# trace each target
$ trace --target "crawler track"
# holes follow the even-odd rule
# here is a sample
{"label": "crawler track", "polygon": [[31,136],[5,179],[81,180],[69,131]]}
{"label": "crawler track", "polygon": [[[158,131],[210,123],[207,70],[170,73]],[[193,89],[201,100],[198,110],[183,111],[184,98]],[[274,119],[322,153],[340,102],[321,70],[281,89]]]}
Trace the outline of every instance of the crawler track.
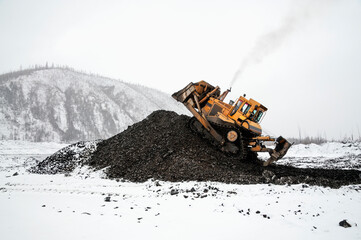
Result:
{"label": "crawler track", "polygon": [[191,117],[188,124],[192,131],[199,135],[203,138],[207,140],[211,145],[217,147],[221,151],[228,155],[232,155],[239,158],[239,160],[246,160],[248,153],[247,145],[247,141],[243,137],[241,133],[236,129],[229,126],[212,124],[212,127],[226,139],[227,139],[226,134],[227,136],[228,131],[232,130],[236,131],[238,135],[238,139],[233,143],[227,141],[224,146],[221,146],[214,138],[204,127],[195,117]]}

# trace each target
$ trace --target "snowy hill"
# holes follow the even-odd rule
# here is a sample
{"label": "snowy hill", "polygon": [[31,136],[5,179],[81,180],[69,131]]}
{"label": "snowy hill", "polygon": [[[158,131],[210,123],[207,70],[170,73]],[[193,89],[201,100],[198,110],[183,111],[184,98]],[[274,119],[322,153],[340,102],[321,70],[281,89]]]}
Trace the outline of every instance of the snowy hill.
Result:
{"label": "snowy hill", "polygon": [[62,141],[69,142],[81,140],[88,140],[109,137],[124,130],[130,125],[143,119],[152,112],[159,109],[172,110],[182,114],[186,113],[185,108],[172,99],[170,95],[157,90],[112,79],[77,72],[67,69],[54,68],[29,71],[0,75],[0,139],[8,139],[38,141]]}

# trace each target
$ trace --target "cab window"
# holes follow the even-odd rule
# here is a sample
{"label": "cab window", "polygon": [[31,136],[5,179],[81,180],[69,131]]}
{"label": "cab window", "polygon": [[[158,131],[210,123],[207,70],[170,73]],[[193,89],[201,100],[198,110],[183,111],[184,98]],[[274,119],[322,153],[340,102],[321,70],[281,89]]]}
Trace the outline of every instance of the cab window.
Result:
{"label": "cab window", "polygon": [[251,120],[255,115],[257,112],[257,110],[255,108],[251,114],[250,115]]}
{"label": "cab window", "polygon": [[259,111],[256,116],[255,118],[255,122],[259,122],[261,120],[263,113],[262,111]]}
{"label": "cab window", "polygon": [[243,101],[239,100],[236,104],[232,111],[230,115],[231,115],[231,116],[235,114],[241,105],[242,105]]}
{"label": "cab window", "polygon": [[241,110],[245,115],[247,113],[250,108],[250,105],[247,103],[245,103],[242,108]]}

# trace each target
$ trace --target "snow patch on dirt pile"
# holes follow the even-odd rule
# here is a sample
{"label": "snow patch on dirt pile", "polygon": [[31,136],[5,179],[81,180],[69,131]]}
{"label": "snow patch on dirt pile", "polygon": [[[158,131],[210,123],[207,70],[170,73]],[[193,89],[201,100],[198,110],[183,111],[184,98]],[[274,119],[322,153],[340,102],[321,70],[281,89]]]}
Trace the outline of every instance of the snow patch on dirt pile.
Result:
{"label": "snow patch on dirt pile", "polygon": [[72,144],[66,147],[61,149],[55,153],[29,169],[29,172],[33,173],[44,174],[50,174],[69,173],[73,171],[78,167],[81,167],[91,156],[96,149],[98,143],[102,140],[96,140],[94,141],[83,141]]}

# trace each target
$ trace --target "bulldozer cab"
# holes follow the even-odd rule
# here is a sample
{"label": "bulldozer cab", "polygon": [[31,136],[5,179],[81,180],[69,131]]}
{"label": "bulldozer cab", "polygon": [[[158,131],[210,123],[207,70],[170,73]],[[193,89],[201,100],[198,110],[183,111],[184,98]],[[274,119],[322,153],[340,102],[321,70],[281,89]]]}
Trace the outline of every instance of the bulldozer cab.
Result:
{"label": "bulldozer cab", "polygon": [[264,115],[264,114],[267,110],[267,108],[251,98],[251,99],[247,100],[247,99],[241,96],[231,110],[229,114],[230,118],[236,121],[244,121],[247,119],[252,121],[256,123],[259,123],[262,119]]}

